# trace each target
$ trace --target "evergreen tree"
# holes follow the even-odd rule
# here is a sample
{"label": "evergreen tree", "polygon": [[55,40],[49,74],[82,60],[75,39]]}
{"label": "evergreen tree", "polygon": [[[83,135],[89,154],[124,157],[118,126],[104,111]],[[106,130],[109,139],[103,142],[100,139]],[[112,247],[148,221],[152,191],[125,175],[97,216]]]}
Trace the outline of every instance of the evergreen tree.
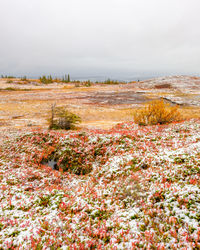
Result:
{"label": "evergreen tree", "polygon": [[67,82],[70,82],[70,75],[68,73]]}

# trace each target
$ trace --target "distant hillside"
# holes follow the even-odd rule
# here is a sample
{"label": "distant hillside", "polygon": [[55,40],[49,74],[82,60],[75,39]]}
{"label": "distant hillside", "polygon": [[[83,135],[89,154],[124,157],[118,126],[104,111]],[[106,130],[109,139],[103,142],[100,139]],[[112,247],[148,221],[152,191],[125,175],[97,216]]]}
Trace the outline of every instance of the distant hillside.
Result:
{"label": "distant hillside", "polygon": [[174,89],[179,90],[185,92],[192,91],[196,91],[196,90],[200,91],[200,77],[184,76],[170,76],[168,77],[162,77],[151,79],[136,83],[137,86],[146,89],[153,89],[151,88],[160,89],[166,89],[164,88],[170,89]]}

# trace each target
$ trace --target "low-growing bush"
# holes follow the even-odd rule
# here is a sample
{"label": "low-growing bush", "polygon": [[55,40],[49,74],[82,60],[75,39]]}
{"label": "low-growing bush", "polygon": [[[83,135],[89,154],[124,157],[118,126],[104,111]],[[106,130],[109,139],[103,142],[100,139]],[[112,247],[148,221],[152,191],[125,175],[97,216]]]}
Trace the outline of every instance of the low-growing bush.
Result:
{"label": "low-growing bush", "polygon": [[7,83],[13,83],[13,80],[7,80],[6,84]]}
{"label": "low-growing bush", "polygon": [[149,103],[143,108],[137,110],[134,114],[134,122],[140,125],[150,125],[163,124],[170,123],[175,121],[179,121],[181,117],[180,118],[180,114],[178,110],[178,106],[170,106],[170,104],[166,103],[162,100],[156,100]]}
{"label": "low-growing bush", "polygon": [[55,105],[52,106],[51,114],[51,118],[49,120],[48,118],[49,125],[49,129],[63,129],[67,130],[74,129],[76,124],[81,122],[81,118],[77,115],[69,111],[64,107],[55,107]]}

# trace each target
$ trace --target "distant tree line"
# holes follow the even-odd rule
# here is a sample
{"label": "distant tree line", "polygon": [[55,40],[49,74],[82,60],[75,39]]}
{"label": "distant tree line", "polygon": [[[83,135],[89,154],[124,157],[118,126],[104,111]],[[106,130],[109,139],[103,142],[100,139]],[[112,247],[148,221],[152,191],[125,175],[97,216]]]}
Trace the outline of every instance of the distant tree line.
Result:
{"label": "distant tree line", "polygon": [[41,82],[42,83],[47,84],[55,82],[61,82],[68,83],[72,80],[70,80],[70,75],[68,74],[61,78],[53,78],[51,75],[47,76],[43,75],[42,77],[39,77],[39,79]]}
{"label": "distant tree line", "polygon": [[15,76],[9,75],[1,75],[1,78],[9,79],[10,78],[17,78]]}
{"label": "distant tree line", "polygon": [[[122,84],[127,82],[115,80],[112,80],[109,78],[104,81],[94,81],[94,82],[90,80],[82,81],[78,80],[74,80],[72,81],[69,74],[65,74],[64,76],[60,78],[58,77],[52,77],[52,75],[44,75],[39,77],[38,80],[40,80],[41,83],[45,84],[49,84],[55,82],[69,83],[69,82],[83,85],[88,87],[95,83],[98,84],[106,84],[110,85],[117,84]],[[1,78],[6,78],[4,79],[13,78],[18,78],[22,81],[28,81],[28,80],[27,76],[20,77],[16,77],[11,75],[1,75]],[[78,84],[77,86],[79,86]]]}

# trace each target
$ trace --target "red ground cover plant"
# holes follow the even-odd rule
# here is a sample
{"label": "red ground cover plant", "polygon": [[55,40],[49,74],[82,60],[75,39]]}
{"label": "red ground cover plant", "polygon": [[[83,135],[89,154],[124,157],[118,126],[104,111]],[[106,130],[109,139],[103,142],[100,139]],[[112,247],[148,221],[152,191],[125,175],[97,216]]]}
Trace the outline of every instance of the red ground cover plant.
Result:
{"label": "red ground cover plant", "polygon": [[[200,208],[199,204],[200,194],[200,120],[195,120],[168,125],[139,127],[133,123],[120,124],[108,131],[90,130],[83,132],[55,132],[40,130],[8,133],[6,139],[0,142],[0,249],[69,249],[105,249],[135,249],[139,248],[148,249],[154,248],[159,249],[175,248],[196,249],[200,248]],[[59,171],[53,170],[42,162],[53,158],[58,162]]]}

